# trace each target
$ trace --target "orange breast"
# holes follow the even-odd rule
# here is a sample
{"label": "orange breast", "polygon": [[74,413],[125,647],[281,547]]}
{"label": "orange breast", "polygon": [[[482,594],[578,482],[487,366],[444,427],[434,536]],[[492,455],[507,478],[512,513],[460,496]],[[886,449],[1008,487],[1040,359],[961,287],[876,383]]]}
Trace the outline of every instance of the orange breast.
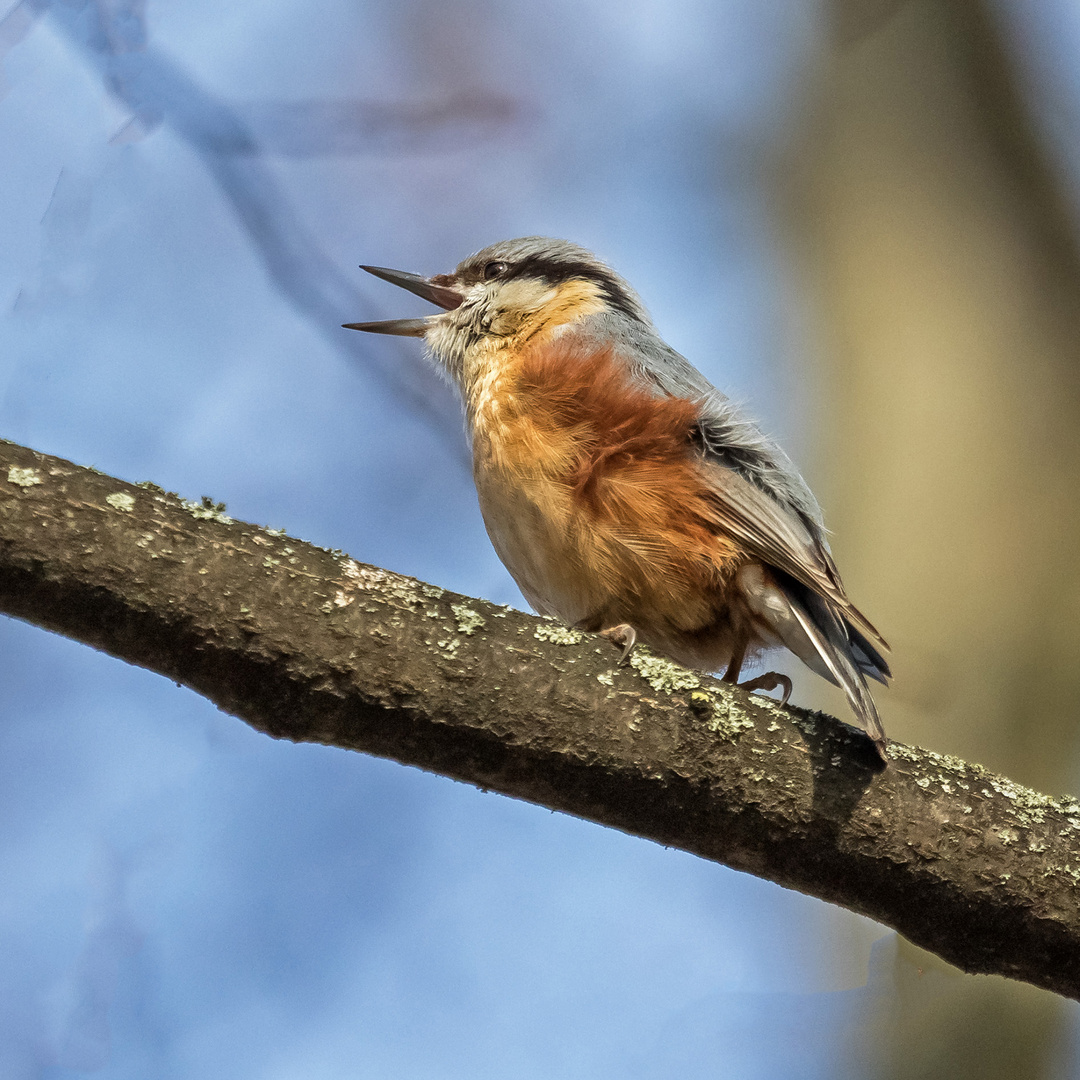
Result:
{"label": "orange breast", "polygon": [[583,352],[580,342],[570,335],[533,346],[504,365],[492,406],[474,413],[474,460],[480,502],[496,549],[531,601],[541,610],[591,629],[628,621],[648,643],[667,635],[703,633],[723,620],[733,575],[745,558],[736,545],[713,526],[710,494],[700,469],[700,452],[692,441],[699,410],[694,401],[659,396],[636,384],[609,348]]}

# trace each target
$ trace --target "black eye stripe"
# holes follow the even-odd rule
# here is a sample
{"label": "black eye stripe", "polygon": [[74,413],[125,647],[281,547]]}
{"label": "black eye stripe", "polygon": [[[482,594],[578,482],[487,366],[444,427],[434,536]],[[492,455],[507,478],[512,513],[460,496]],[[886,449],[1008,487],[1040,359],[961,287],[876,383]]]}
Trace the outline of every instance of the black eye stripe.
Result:
{"label": "black eye stripe", "polygon": [[602,269],[590,263],[548,259],[541,257],[530,257],[509,265],[508,270],[500,275],[502,280],[530,277],[540,279],[553,286],[575,278],[595,282],[611,306],[635,320],[640,320],[641,315],[635,303],[618,281]]}

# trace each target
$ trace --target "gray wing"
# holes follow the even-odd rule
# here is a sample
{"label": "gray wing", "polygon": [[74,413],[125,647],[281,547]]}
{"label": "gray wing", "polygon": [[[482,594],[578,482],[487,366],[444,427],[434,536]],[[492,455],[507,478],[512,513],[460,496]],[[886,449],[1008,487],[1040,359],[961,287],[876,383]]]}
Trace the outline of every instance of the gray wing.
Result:
{"label": "gray wing", "polygon": [[[834,604],[857,633],[856,646],[888,676],[888,668],[872,643],[885,650],[889,648],[872,624],[848,600],[827,544],[820,506],[785,452],[680,354],[666,345],[649,326],[639,326],[626,357],[637,380],[671,395],[696,400],[700,406],[700,441],[711,481],[722,501],[727,505],[732,531],[757,555]],[[637,356],[649,355],[650,365],[643,366]]]}
{"label": "gray wing", "polygon": [[[621,340],[623,355],[636,381],[670,395],[698,401],[701,411],[700,433],[704,451],[709,459],[737,473],[797,516],[820,543],[827,557],[828,549],[819,505],[788,456],[738,406],[719,391],[684,357],[669,346],[646,324],[629,325],[624,319],[617,325],[605,323],[604,328],[609,335]],[[641,355],[649,357],[648,366],[640,362]]]}
{"label": "gray wing", "polygon": [[847,597],[828,550],[796,512],[786,508],[731,469],[707,460],[704,467],[714,494],[714,514],[717,527],[768,566],[772,572],[746,599],[782,642],[811,669],[842,688],[855,715],[885,757],[885,734],[865,677],[885,683],[892,674],[880,651],[889,647],[878,632]]}
{"label": "gray wing", "polygon": [[716,525],[772,570],[771,581],[762,584],[762,594],[751,599],[783,643],[814,671],[843,688],[853,711],[884,755],[885,735],[865,677],[886,683],[892,673],[882,654],[889,647],[877,630],[848,598],[828,548],[819,506],[787,455],[679,354],[655,338],[651,343],[649,367],[634,365],[637,378],[671,395],[691,398],[701,403],[700,439],[706,477],[715,494]]}
{"label": "gray wing", "polygon": [[827,602],[855,633],[852,645],[887,678],[891,673],[877,649],[889,649],[887,644],[873,625],[849,600],[828,550],[803,519],[734,471],[706,459],[705,472],[715,496],[714,507],[718,524],[748,551]]}

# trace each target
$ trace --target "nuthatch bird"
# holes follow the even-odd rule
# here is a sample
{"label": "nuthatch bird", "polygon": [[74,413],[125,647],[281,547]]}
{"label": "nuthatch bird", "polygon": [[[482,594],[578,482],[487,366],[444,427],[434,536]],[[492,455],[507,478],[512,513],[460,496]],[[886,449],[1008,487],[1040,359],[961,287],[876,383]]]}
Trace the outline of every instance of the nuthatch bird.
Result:
{"label": "nuthatch bird", "polygon": [[[471,438],[474,476],[484,523],[498,555],[535,610],[586,631],[601,633],[629,651],[637,641],[690,668],[718,672],[735,684],[746,659],[783,645],[818,674],[841,688],[884,761],[886,738],[865,677],[887,684],[891,672],[882,654],[889,646],[848,598],[828,548],[819,505],[787,456],[689,363],[661,339],[633,288],[591,253],[567,241],[532,237],[496,243],[462,262],[453,273],[429,277],[365,265],[361,268],[445,309],[428,317],[346,325],[350,329],[423,338],[433,358],[462,392]],[[792,689],[788,677],[772,672],[740,684],[747,689]]]}

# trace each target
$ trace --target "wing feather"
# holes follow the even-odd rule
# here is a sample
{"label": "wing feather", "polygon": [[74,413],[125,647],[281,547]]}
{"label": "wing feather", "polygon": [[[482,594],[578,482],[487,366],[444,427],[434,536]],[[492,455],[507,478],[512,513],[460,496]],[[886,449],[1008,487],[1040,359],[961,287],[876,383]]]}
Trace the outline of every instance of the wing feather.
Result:
{"label": "wing feather", "polygon": [[711,503],[715,526],[772,570],[770,584],[756,599],[761,615],[787,647],[814,671],[843,687],[853,710],[885,758],[885,734],[865,678],[869,677],[886,684],[892,673],[882,654],[890,649],[880,633],[849,600],[827,545],[817,502],[784,452],[679,354],[650,335],[650,364],[637,363],[631,350],[625,359],[636,380],[658,392],[699,402],[700,418],[692,439],[701,449],[701,467],[712,496]]}
{"label": "wing feather", "polygon": [[832,604],[857,637],[851,643],[862,652],[867,663],[878,668],[883,676],[888,677],[890,672],[879,650],[890,648],[879,632],[848,598],[828,550],[799,517],[731,469],[706,461],[703,465],[709,486],[714,493],[713,505],[717,526],[743,546],[747,551],[780,570]]}

